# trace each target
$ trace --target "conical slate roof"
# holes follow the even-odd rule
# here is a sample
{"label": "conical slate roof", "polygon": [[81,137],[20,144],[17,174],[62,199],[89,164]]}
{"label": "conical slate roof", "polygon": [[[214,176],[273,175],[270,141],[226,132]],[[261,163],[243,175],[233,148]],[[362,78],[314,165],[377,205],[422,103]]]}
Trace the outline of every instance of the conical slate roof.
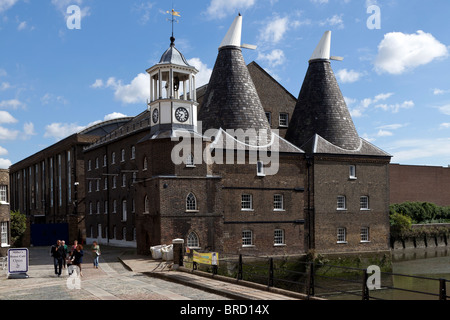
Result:
{"label": "conical slate roof", "polygon": [[202,122],[202,127],[204,131],[211,129],[244,129],[242,130],[254,129],[258,131],[264,128],[269,133],[271,132],[269,123],[266,116],[252,79],[245,63],[239,43],[242,23],[242,17],[238,16],[235,20],[221,45],[208,87],[203,100],[198,117],[198,120]]}
{"label": "conical slate roof", "polygon": [[288,130],[286,134],[286,139],[295,145],[301,148],[309,140],[317,134],[332,144],[340,148],[351,151],[358,150],[361,146],[361,140],[356,130],[349,111],[334,74],[329,59],[330,33],[326,33],[324,37],[309,62],[309,66]]}

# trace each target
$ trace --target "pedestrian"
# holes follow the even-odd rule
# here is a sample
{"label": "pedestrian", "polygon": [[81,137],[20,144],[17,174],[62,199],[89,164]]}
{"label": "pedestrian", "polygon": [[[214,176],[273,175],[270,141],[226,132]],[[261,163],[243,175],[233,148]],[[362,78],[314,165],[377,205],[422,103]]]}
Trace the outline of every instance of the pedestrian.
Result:
{"label": "pedestrian", "polygon": [[63,246],[64,250],[63,269],[64,268],[65,270],[66,266],[66,260],[68,259],[66,259],[68,255],[68,247],[65,243],[65,240],[61,240],[61,245]]}
{"label": "pedestrian", "polygon": [[94,267],[94,268],[98,269],[99,258],[100,254],[101,256],[100,247],[96,241],[94,241],[93,244],[92,250],[94,257],[93,261]]}
{"label": "pedestrian", "polygon": [[66,256],[64,251],[64,247],[61,245],[61,241],[57,240],[56,244],[52,246],[51,250],[51,254],[54,259],[54,263],[55,273],[60,278],[62,269],[63,259],[65,260]]}
{"label": "pedestrian", "polygon": [[72,264],[78,267],[78,270],[80,274],[81,277],[82,275],[82,267],[83,257],[84,253],[82,245],[77,245],[76,249],[74,250],[72,255],[73,259]]}
{"label": "pedestrian", "polygon": [[71,245],[70,254],[71,256],[76,249],[78,244],[78,243],[77,239],[76,241],[75,239],[74,242],[72,246]]}

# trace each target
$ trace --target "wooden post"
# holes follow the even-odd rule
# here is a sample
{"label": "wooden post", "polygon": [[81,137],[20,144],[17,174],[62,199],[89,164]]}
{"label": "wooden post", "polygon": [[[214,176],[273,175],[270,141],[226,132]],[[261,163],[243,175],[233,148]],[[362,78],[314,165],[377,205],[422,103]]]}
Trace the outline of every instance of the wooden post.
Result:
{"label": "wooden post", "polygon": [[439,300],[441,300],[445,301],[446,299],[446,279],[439,279],[440,284],[439,293]]}
{"label": "wooden post", "polygon": [[242,258],[242,254],[239,255],[238,273],[237,280],[242,280],[243,278],[243,268],[242,263],[243,265]]}
{"label": "wooden post", "polygon": [[363,270],[363,274],[362,295],[362,300],[369,300],[370,298],[369,290],[367,284],[368,278],[367,269],[365,269]]}
{"label": "wooden post", "polygon": [[314,262],[310,262],[309,265],[309,275],[308,279],[307,292],[308,298],[315,295],[314,274],[315,273]]}

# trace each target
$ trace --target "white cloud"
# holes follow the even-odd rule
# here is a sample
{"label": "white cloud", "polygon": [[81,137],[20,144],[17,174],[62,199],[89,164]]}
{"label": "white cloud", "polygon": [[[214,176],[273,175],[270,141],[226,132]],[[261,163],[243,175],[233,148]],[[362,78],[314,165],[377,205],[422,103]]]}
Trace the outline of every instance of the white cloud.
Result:
{"label": "white cloud", "polygon": [[339,29],[344,29],[343,14],[339,15],[336,14],[336,15],[319,22],[319,25],[322,26],[329,26],[336,27]]}
{"label": "white cloud", "polygon": [[15,5],[18,1],[19,0],[0,0],[0,13],[1,13],[6,11]]}
{"label": "white cloud", "polygon": [[9,141],[16,140],[20,133],[20,132],[16,130],[12,130],[2,127],[0,127],[0,140],[4,140]]}
{"label": "white cloud", "polygon": [[216,18],[220,19],[225,17],[230,14],[234,14],[236,15],[241,12],[253,6],[256,2],[256,0],[226,0],[228,1],[220,0],[212,0],[209,6],[206,11],[206,13],[211,20]]}
{"label": "white cloud", "polygon": [[6,111],[0,111],[0,123],[2,123],[10,124],[19,122],[8,112]]}
{"label": "white cloud", "polygon": [[309,0],[313,3],[318,4],[327,4],[328,2],[328,0]]}
{"label": "white cloud", "polygon": [[400,163],[410,162],[414,161],[415,164],[419,164],[417,159],[424,159],[429,158],[434,160],[437,158],[442,159],[442,161],[450,161],[450,138],[439,138],[435,139],[409,139],[394,141],[387,149],[393,156],[393,162]]}
{"label": "white cloud", "polygon": [[287,17],[280,18],[280,17],[270,21],[270,22],[266,24],[265,28],[262,29],[260,35],[260,39],[275,44],[279,42],[283,39],[284,35],[289,28],[289,18]]}
{"label": "white cloud", "polygon": [[53,94],[47,93],[41,98],[41,101],[42,105],[47,105],[53,103],[61,104],[66,105],[69,103],[63,96],[57,96]]}
{"label": "white cloud", "polygon": [[114,120],[116,119],[123,118],[127,117],[127,116],[121,113],[116,112],[112,112],[114,113],[109,114],[104,117],[104,121]]}
{"label": "white cloud", "polygon": [[23,127],[25,136],[29,136],[36,135],[34,128],[34,124],[31,122],[26,122]]}
{"label": "white cloud", "polygon": [[6,159],[0,158],[0,169],[9,169],[11,167],[12,163],[10,160]]}
{"label": "white cloud", "polygon": [[382,137],[393,136],[393,133],[391,131],[383,130],[379,130],[379,132],[377,134],[378,137]]}
{"label": "white cloud", "polygon": [[354,70],[340,69],[336,74],[340,82],[345,83],[352,83],[358,81],[363,75],[363,74]]}
{"label": "white cloud", "polygon": [[445,129],[450,128],[450,123],[442,123],[440,126],[441,129]]}
{"label": "white cloud", "polygon": [[4,83],[1,83],[0,87],[0,91],[4,91],[11,88],[11,87],[10,83],[6,82],[2,82]]}
{"label": "white cloud", "polygon": [[397,75],[429,63],[438,58],[443,58],[448,56],[448,48],[437,40],[429,33],[419,30],[414,34],[406,34],[399,32],[394,32],[385,34],[384,38],[378,46],[378,55],[375,61],[375,70],[379,73],[388,73]]}
{"label": "white cloud", "polygon": [[3,108],[7,108],[18,109],[19,107],[23,107],[26,105],[20,101],[16,99],[11,99],[13,100],[8,100],[0,101],[0,107]]}
{"label": "white cloud", "polygon": [[208,83],[209,83],[211,75],[213,70],[210,68],[198,58],[192,58],[188,60],[189,65],[190,65],[196,68],[199,72],[196,76],[196,87],[198,88]]}
{"label": "white cloud", "polygon": [[140,73],[132,80],[130,84],[124,85],[121,80],[118,80],[114,77],[110,77],[105,83],[102,79],[97,79],[94,84],[91,85],[91,88],[112,88],[115,92],[115,98],[125,104],[145,103],[150,96],[150,78],[148,74]]}
{"label": "white cloud", "polygon": [[0,146],[0,156],[3,156],[8,155],[9,151],[8,153],[8,150]]}
{"label": "white cloud", "polygon": [[439,111],[444,114],[446,115],[450,115],[450,104],[446,105],[438,107]]}
{"label": "white cloud", "polygon": [[70,124],[64,123],[54,123],[47,126],[46,125],[44,137],[47,138],[53,138],[57,140],[61,140],[84,129],[86,127],[80,126],[74,123]]}
{"label": "white cloud", "polygon": [[409,109],[414,107],[415,106],[414,102],[410,100],[411,101],[404,101],[403,103],[391,104],[381,104],[374,106],[377,108],[379,108],[385,111],[390,111],[393,113],[397,113],[402,109]]}
{"label": "white cloud", "polygon": [[272,68],[282,64],[285,62],[285,55],[283,51],[279,49],[275,49],[270,52],[271,53],[265,54],[261,52],[259,52],[257,59],[263,61],[267,61]]}
{"label": "white cloud", "polygon": [[[371,106],[381,101],[387,100],[389,98],[394,94],[392,93],[382,93],[377,95],[373,98],[366,98],[360,101],[356,100],[358,99],[345,98],[345,100],[350,110],[351,116],[354,117],[359,117],[363,116],[363,113]],[[352,105],[356,105],[354,106],[352,108]]]}

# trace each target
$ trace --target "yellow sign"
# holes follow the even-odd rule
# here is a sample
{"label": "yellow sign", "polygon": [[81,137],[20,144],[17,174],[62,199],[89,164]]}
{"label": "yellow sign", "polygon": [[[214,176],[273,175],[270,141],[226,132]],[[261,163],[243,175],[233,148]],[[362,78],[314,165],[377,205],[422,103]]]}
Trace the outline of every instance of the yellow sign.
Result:
{"label": "yellow sign", "polygon": [[218,265],[219,263],[219,254],[214,252],[212,253],[200,253],[194,250],[193,253],[193,261],[200,264],[213,265]]}

